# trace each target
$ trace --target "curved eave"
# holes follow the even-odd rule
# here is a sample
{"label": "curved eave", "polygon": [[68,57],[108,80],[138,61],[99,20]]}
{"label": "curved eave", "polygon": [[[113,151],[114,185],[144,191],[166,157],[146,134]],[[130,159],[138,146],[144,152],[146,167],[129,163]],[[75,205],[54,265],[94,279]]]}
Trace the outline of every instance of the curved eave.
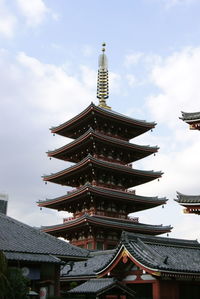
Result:
{"label": "curved eave", "polygon": [[[133,194],[130,192],[115,191],[107,188],[100,188],[93,186],[89,185],[85,185],[87,186],[82,187],[76,191],[70,192],[69,190],[69,193],[63,196],[56,198],[38,202],[38,206],[56,209],[63,206],[67,207],[67,204],[70,204],[76,200],[78,200],[83,197],[87,196],[88,192],[92,195],[101,197],[107,200],[113,199],[116,200],[129,204],[134,207],[133,212],[138,211],[142,209],[146,209],[154,207],[161,205],[166,204],[167,198],[149,197],[141,196]],[[137,210],[137,209],[138,204],[141,208]]]}
{"label": "curved eave", "polygon": [[55,226],[42,227],[42,231],[45,232],[55,235],[62,235],[62,233],[65,233],[69,231],[73,231],[76,229],[83,228],[84,225],[88,226],[88,224],[104,228],[110,228],[121,231],[124,230],[131,232],[137,232],[147,234],[156,235],[165,233],[170,232],[172,228],[171,226],[153,225],[148,225],[140,223],[134,223],[130,221],[118,221],[114,220],[109,217],[105,220],[106,217],[95,216],[91,216],[86,214],[81,217],[74,220],[71,220],[66,222],[62,224],[54,225]]}
{"label": "curved eave", "polygon": [[80,147],[81,146],[82,148],[84,143],[92,143],[95,138],[98,142],[102,142],[115,147],[124,149],[131,152],[137,152],[139,157],[129,162],[132,162],[157,152],[159,148],[155,146],[155,147],[146,146],[133,144],[126,141],[115,138],[96,132],[92,129],[89,129],[87,132],[68,144],[52,151],[48,151],[47,153],[49,157],[53,157],[65,160],[70,160],[65,158],[66,154],[70,151],[72,152],[76,152]]}
{"label": "curved eave", "polygon": [[[64,170],[50,175],[44,176],[43,175],[43,180],[46,181],[67,185],[64,179],[71,177],[75,175],[76,175],[78,171],[79,173],[84,172],[89,169],[92,170],[92,168],[99,168],[106,171],[110,171],[117,172],[117,175],[121,175],[134,176],[143,180],[140,183],[131,185],[132,186],[134,186],[148,182],[152,180],[157,179],[161,177],[163,173],[161,172],[148,171],[133,169],[127,166],[125,166],[114,163],[102,161],[95,158],[90,155],[87,156],[87,157],[80,162]],[[62,180],[62,183],[59,181]]]}
{"label": "curved eave", "polygon": [[104,276],[108,273],[112,271],[112,270],[118,263],[123,257],[125,255],[129,257],[132,262],[140,268],[144,270],[148,273],[154,276],[161,277],[159,276],[173,277],[177,277],[175,276],[188,278],[188,275],[194,277],[200,277],[200,272],[195,271],[191,271],[180,269],[174,269],[172,268],[167,270],[161,267],[157,267],[151,263],[147,263],[145,262],[145,258],[141,259],[139,254],[132,254],[129,250],[126,245],[122,244],[121,243],[118,250],[112,260],[111,260],[103,267],[99,269],[96,273],[99,278]]}
{"label": "curved eave", "polygon": [[185,205],[200,205],[200,195],[189,195],[183,194],[179,192],[177,192],[177,199],[174,199],[175,201],[184,206]]}
{"label": "curved eave", "polygon": [[58,126],[54,127],[50,129],[52,133],[54,133],[68,137],[65,131],[67,127],[69,131],[71,129],[70,128],[78,126],[81,122],[87,118],[91,112],[93,112],[101,115],[105,117],[106,118],[111,119],[122,122],[127,125],[134,125],[143,128],[144,132],[154,128],[156,124],[155,122],[148,122],[131,118],[128,117],[108,109],[101,108],[92,103],[87,107],[87,108],[77,115],[68,121]]}
{"label": "curved eave", "polygon": [[182,113],[182,117],[179,118],[181,119],[187,123],[189,124],[192,123],[196,122],[200,122],[200,112],[191,112],[193,113],[185,112],[180,112]]}

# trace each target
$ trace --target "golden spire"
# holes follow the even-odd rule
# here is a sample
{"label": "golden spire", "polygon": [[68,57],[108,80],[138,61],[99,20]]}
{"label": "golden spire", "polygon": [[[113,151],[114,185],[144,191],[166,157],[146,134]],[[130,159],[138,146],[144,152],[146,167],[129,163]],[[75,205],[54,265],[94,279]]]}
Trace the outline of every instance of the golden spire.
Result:
{"label": "golden spire", "polygon": [[107,106],[106,101],[106,100],[109,96],[108,74],[108,65],[107,58],[104,52],[105,52],[105,48],[106,44],[104,43],[101,45],[103,46],[102,50],[102,54],[99,55],[99,62],[98,66],[99,66],[98,70],[97,89],[97,97],[99,100],[99,106],[103,108],[111,109],[111,107]]}

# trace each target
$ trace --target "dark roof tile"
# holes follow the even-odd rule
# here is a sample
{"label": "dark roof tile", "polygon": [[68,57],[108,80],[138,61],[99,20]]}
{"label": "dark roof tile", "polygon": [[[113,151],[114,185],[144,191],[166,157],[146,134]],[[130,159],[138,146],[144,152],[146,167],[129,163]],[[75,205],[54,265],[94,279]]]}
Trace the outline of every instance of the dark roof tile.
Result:
{"label": "dark roof tile", "polygon": [[77,257],[85,257],[88,255],[88,251],[69,244],[52,236],[18,221],[12,218],[0,213],[0,250],[5,251],[33,253],[44,254],[49,254],[68,257],[68,256]]}

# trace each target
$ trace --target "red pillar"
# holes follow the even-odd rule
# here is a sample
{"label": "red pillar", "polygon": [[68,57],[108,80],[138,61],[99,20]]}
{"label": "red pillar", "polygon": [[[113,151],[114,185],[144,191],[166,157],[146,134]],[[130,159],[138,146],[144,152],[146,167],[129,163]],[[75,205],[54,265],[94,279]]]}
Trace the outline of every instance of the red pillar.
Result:
{"label": "red pillar", "polygon": [[152,289],[153,295],[153,299],[161,299],[160,292],[160,282],[161,281],[157,280],[153,283],[152,284]]}

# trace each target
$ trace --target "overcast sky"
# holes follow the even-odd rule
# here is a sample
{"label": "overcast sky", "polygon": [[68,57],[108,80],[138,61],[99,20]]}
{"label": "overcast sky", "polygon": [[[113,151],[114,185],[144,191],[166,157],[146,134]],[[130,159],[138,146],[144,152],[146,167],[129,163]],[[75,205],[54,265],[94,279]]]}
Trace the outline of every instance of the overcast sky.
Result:
{"label": "overcast sky", "polygon": [[157,125],[153,132],[147,133],[131,141],[135,143],[156,145],[160,147],[159,153],[135,163],[134,168],[164,172],[163,179],[136,187],[136,193],[142,195],[165,197],[169,199],[164,209],[160,207],[135,214],[140,217],[140,222],[167,225],[171,224],[174,228],[171,237],[195,239],[199,237],[199,216],[183,214],[182,209],[174,200],[177,191],[188,194],[200,194],[200,179],[199,175],[200,163],[200,136],[198,131],[190,131],[187,125],[179,119],[181,111],[192,112],[200,110],[200,39],[200,0],[145,0],[135,1],[131,0],[119,1],[113,0],[105,1],[83,0],[71,1],[61,0],[57,1],[49,0],[0,0],[0,119],[1,125],[0,136],[1,140],[0,155],[1,164],[0,179],[0,191],[9,194],[8,215],[34,226],[57,224],[66,214],[48,209],[39,210],[36,201],[63,195],[68,188],[49,183],[45,185],[41,178],[42,174],[49,174],[67,167],[67,163],[55,159],[49,160],[45,153],[69,142],[65,137],[51,135],[49,128],[65,121],[85,109],[92,101],[97,104],[96,92],[97,63],[103,41],[107,43],[106,52],[109,61],[110,93],[108,104],[114,110],[134,118],[155,121]]}

